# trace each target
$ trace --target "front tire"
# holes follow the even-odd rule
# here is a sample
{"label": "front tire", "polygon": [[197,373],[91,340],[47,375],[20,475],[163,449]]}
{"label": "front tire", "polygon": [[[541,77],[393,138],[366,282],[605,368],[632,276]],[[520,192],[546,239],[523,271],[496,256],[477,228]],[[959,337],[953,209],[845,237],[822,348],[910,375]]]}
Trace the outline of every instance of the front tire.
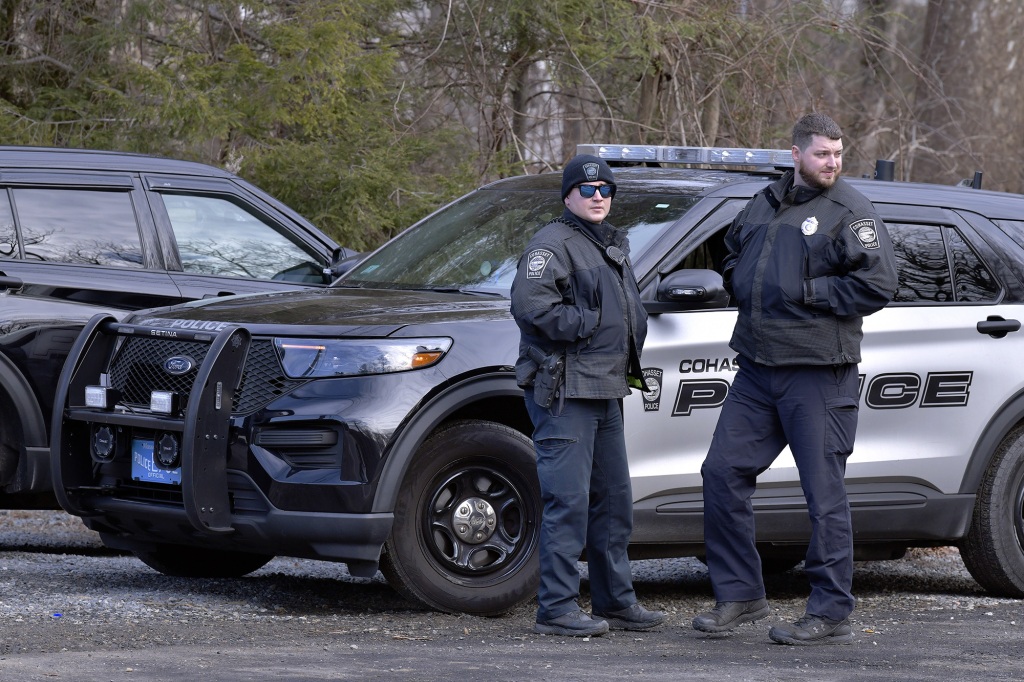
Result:
{"label": "front tire", "polygon": [[1018,598],[1024,597],[1024,429],[1018,429],[1004,439],[987,470],[978,491],[971,526],[960,546],[962,559],[969,572],[980,585],[995,596]]}
{"label": "front tire", "polygon": [[488,616],[503,614],[536,594],[539,577],[538,549],[541,502],[532,441],[523,434],[501,424],[484,421],[462,421],[451,424],[431,436],[416,455],[403,481],[395,508],[393,530],[386,543],[380,569],[394,589],[406,597],[442,611]]}

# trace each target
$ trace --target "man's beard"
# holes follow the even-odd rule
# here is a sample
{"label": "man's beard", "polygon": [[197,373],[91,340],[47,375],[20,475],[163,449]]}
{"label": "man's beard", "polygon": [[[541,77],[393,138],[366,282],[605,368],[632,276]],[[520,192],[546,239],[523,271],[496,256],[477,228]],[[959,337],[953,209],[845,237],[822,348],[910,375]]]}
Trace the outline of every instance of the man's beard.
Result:
{"label": "man's beard", "polygon": [[804,182],[810,187],[814,189],[824,190],[834,185],[840,174],[839,170],[834,171],[830,180],[822,180],[817,176],[805,172],[803,168],[799,168],[799,173]]}

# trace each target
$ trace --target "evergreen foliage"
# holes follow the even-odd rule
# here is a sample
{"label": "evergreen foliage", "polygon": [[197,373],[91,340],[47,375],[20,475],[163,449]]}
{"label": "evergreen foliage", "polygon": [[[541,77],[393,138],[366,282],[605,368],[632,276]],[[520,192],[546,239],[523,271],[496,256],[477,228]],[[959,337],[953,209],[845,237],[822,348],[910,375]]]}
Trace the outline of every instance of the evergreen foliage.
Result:
{"label": "evergreen foliage", "polygon": [[[989,101],[956,79],[957,56],[936,60],[938,28],[922,38],[920,28],[969,17],[982,0],[956,4],[895,0],[282,0],[3,0],[0,12],[0,137],[4,143],[85,147],[161,154],[224,166],[267,190],[313,220],[342,244],[368,250],[470,187],[502,176],[559,169],[582,142],[788,147],[791,122],[811,109],[829,111],[849,133],[846,173],[871,173],[876,157],[897,160],[899,177],[926,168],[919,180],[938,180],[980,157],[975,150],[999,143],[987,130],[1000,123],[1014,136],[1016,117],[996,112],[988,125],[981,112],[964,119],[968,106],[945,95],[963,90],[980,105]],[[991,80],[1016,64],[1024,42],[1013,39],[1024,20],[1008,6],[986,21],[1008,37],[992,47],[1001,60],[992,68],[970,61],[973,70]],[[1001,112],[1022,111],[1012,79],[999,87]],[[979,51],[988,44],[979,39],[964,43]]]}

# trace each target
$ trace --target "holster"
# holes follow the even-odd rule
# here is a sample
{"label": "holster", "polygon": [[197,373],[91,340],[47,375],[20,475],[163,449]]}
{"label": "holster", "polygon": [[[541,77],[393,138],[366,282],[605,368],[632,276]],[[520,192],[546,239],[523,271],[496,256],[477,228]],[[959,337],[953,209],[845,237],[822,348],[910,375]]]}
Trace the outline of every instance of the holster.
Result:
{"label": "holster", "polygon": [[533,385],[534,393],[534,400],[541,408],[548,409],[560,395],[560,390],[564,380],[565,366],[565,357],[563,352],[553,352],[549,354],[545,354],[540,350],[532,346],[528,348],[527,354],[538,366]]}

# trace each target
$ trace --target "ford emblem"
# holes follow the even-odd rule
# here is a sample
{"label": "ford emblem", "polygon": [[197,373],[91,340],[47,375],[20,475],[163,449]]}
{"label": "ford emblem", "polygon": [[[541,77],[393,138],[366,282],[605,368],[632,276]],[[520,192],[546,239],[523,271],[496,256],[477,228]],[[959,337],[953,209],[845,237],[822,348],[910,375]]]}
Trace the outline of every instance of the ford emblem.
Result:
{"label": "ford emblem", "polygon": [[176,376],[184,375],[194,368],[195,362],[192,358],[184,356],[173,356],[166,359],[163,363],[164,370],[169,374]]}

